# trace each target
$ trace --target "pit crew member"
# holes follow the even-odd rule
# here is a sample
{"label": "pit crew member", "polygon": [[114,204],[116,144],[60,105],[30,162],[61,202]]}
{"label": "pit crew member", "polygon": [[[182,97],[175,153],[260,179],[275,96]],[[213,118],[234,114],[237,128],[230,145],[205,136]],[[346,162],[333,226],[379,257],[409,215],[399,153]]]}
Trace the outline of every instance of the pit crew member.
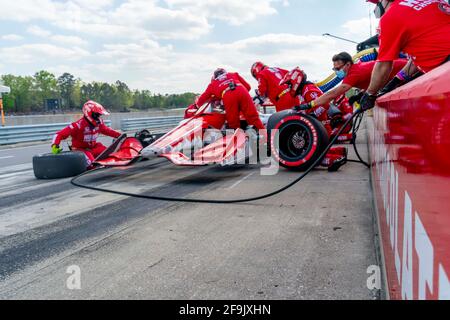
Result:
{"label": "pit crew member", "polygon": [[280,84],[280,82],[288,72],[288,70],[276,67],[270,67],[259,61],[253,64],[251,68],[251,74],[258,82],[258,94],[263,100],[268,98],[275,107],[277,112],[289,109],[291,109],[300,103],[298,97],[294,97],[289,94],[290,90],[288,85],[284,84]]}
{"label": "pit crew member", "polygon": [[367,110],[374,107],[378,92],[388,81],[389,75],[392,71],[394,60],[402,51],[410,56],[410,60],[402,71],[402,77],[406,78],[413,77],[419,70],[425,74],[449,60],[450,52],[450,6],[447,1],[441,0],[432,1],[428,0],[403,1],[395,0],[365,0],[369,2],[376,4],[375,14],[380,20],[380,32],[379,36],[380,44],[378,59],[373,71],[369,88],[360,101],[362,110]]}
{"label": "pit crew member", "polygon": [[[307,76],[304,71],[298,67],[286,74],[285,78],[281,82],[281,84],[287,84],[290,89],[290,95],[299,97],[302,102],[308,103],[320,97],[323,93],[314,83],[307,81]],[[327,167],[330,172],[339,170],[339,168],[347,162],[347,149],[344,147],[333,147],[323,160],[322,165],[323,166]],[[332,136],[332,130],[328,116],[330,106],[328,103],[323,105],[318,105],[305,111],[301,111],[316,117],[325,127],[329,136]],[[298,111],[297,107],[292,108],[297,111]]]}
{"label": "pit crew member", "polygon": [[237,73],[228,72],[224,69],[220,68],[214,71],[213,76],[209,85],[205,91],[198,99],[195,104],[197,108],[203,104],[219,97],[223,102],[228,128],[233,129],[241,128],[240,115],[242,113],[246,120],[248,125],[252,126],[257,130],[266,130],[260,118],[257,110],[252,98],[249,93],[251,86]]}
{"label": "pit crew member", "polygon": [[[333,100],[348,92],[350,89],[355,88],[362,90],[367,90],[369,86],[373,69],[376,63],[375,61],[354,63],[351,55],[346,52],[342,52],[332,57],[333,65],[334,65],[333,69],[338,77],[343,78],[343,83],[314,100],[309,102],[309,106],[313,108],[318,105],[323,105],[329,103]],[[404,68],[408,61],[405,59],[395,59],[393,62],[393,69],[389,75],[389,79],[392,79]]]}
{"label": "pit crew member", "polygon": [[71,136],[72,140],[72,151],[80,151],[84,153],[86,157],[88,170],[92,168],[92,162],[107,148],[101,143],[97,142],[97,139],[100,134],[103,134],[110,137],[117,138],[122,134],[106,126],[101,118],[104,115],[109,115],[109,112],[99,103],[92,101],[88,101],[82,106],[83,117],[55,134],[51,147],[54,154],[59,154],[62,150],[60,146],[61,142]]}

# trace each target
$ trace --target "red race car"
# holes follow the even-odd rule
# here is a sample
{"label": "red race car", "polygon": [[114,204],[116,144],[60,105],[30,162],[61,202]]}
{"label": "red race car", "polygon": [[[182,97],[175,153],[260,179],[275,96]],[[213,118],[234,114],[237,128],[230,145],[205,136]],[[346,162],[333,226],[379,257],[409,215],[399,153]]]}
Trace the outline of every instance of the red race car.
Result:
{"label": "red race car", "polygon": [[[142,131],[133,138],[120,138],[97,159],[95,164],[105,166],[119,166],[128,165],[139,159],[149,159],[157,157],[165,158],[176,165],[185,166],[201,166],[213,164],[229,165],[246,163],[245,160],[259,153],[265,156],[270,155],[278,161],[282,167],[297,170],[305,170],[319,157],[328,144],[329,138],[323,124],[314,117],[288,110],[273,115],[260,113],[261,119],[267,129],[267,133],[248,130],[246,122],[242,119],[242,129],[234,130],[225,130],[225,114],[219,103],[202,105],[197,111],[192,113],[175,128],[157,140],[153,139],[151,134],[147,130]],[[268,146],[268,151],[261,152],[250,146]]]}

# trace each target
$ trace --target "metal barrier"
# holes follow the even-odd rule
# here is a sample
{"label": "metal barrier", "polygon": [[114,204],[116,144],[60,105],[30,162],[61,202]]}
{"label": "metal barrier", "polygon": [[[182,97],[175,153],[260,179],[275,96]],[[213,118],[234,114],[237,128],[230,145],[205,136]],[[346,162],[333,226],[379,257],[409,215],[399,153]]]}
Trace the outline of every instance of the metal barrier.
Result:
{"label": "metal barrier", "polygon": [[178,126],[179,122],[183,120],[183,116],[170,116],[166,117],[157,117],[145,118],[125,119],[121,121],[121,130],[124,132],[134,131],[144,129],[148,129],[155,133],[163,131]]}
{"label": "metal barrier", "polygon": [[[14,126],[0,127],[0,145],[12,144],[17,143],[51,140],[54,134],[68,125],[70,123],[59,123],[55,124],[30,125],[20,126]],[[148,129],[155,133],[162,133],[176,126],[183,120],[183,116],[168,116],[166,117],[157,117],[143,118],[127,119],[121,120],[121,130],[124,132],[129,132],[144,129]],[[270,113],[274,112],[274,108],[267,108],[267,112]],[[105,124],[111,127],[111,121],[107,120]]]}
{"label": "metal barrier", "polygon": [[[14,126],[0,127],[0,145],[13,144],[17,143],[26,142],[42,141],[51,140],[55,133],[62,129],[71,123],[58,123],[56,124],[30,125],[24,126]],[[111,126],[111,121],[105,121],[106,126]]]}

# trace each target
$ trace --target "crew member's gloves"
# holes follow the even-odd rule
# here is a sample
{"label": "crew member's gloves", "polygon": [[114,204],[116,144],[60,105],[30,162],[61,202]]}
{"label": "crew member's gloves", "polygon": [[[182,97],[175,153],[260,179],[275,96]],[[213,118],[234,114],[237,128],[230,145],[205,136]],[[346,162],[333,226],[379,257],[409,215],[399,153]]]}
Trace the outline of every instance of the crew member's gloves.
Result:
{"label": "crew member's gloves", "polygon": [[57,145],[52,145],[52,153],[56,155],[57,154],[61,153],[63,149],[61,148]]}
{"label": "crew member's gloves", "polygon": [[398,87],[404,82],[396,76],[379,92],[379,96],[385,95],[386,94],[392,91]]}
{"label": "crew member's gloves", "polygon": [[364,92],[361,92],[349,98],[349,104],[352,106],[354,106],[355,102],[359,102],[364,94]]}
{"label": "crew member's gloves", "polygon": [[311,109],[315,107],[315,104],[313,102],[309,102],[311,103],[304,104],[297,106],[293,107],[293,110],[297,112],[304,111]]}
{"label": "crew member's gloves", "polygon": [[373,95],[366,92],[362,97],[360,101],[360,109],[363,113],[364,112],[371,109],[375,107],[375,103],[378,96],[377,95]]}

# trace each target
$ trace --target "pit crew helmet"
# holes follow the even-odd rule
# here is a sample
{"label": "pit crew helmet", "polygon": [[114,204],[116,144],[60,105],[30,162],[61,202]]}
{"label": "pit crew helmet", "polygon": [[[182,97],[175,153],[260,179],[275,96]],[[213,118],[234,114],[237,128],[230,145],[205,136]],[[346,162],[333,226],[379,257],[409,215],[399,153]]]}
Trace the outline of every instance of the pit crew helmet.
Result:
{"label": "pit crew helmet", "polygon": [[83,114],[90,124],[94,125],[95,126],[99,124],[100,122],[100,117],[103,115],[109,115],[110,113],[100,104],[94,101],[90,100],[84,104],[82,108],[82,110]]}
{"label": "pit crew helmet", "polygon": [[280,85],[288,85],[290,89],[290,92],[291,96],[295,97],[300,94],[300,92],[307,79],[307,76],[303,70],[302,70],[298,67],[296,67],[296,68],[286,74],[284,78],[281,80]]}

